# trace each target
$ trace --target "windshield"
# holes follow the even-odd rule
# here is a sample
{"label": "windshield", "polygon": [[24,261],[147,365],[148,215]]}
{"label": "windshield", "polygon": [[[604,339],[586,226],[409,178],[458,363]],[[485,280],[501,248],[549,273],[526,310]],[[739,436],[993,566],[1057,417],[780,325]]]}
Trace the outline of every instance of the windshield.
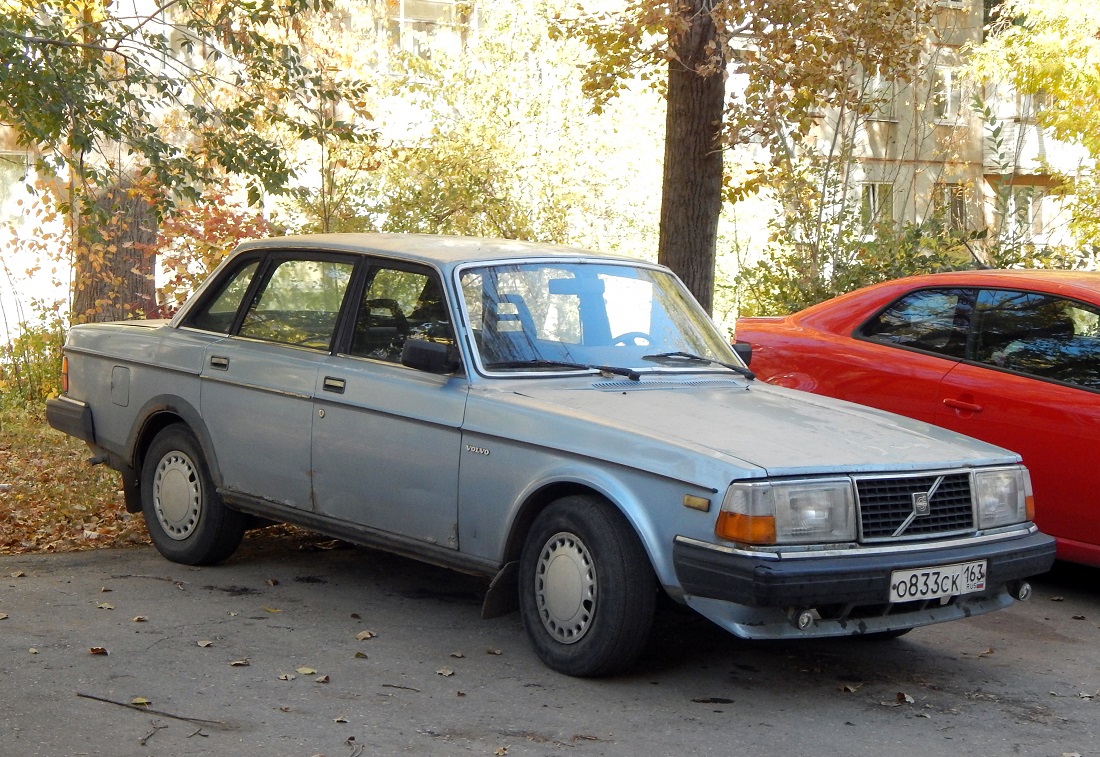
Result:
{"label": "windshield", "polygon": [[465,305],[481,366],[489,372],[558,371],[607,366],[644,372],[687,367],[702,371],[709,367],[706,361],[663,360],[668,353],[698,357],[722,363],[739,363],[731,349],[680,282],[665,271],[626,264],[550,261],[466,268],[459,274]]}

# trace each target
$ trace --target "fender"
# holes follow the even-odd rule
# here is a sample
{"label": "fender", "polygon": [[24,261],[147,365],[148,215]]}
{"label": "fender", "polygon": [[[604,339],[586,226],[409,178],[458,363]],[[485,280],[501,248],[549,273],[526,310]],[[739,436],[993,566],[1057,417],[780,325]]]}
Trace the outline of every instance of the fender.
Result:
{"label": "fender", "polygon": [[171,422],[170,417],[174,416],[186,424],[195,436],[199,444],[216,487],[222,485],[222,477],[207,425],[196,408],[189,402],[173,395],[158,395],[147,400],[137,413],[137,418],[126,445],[126,459],[130,468],[139,479],[145,450],[155,434]]}

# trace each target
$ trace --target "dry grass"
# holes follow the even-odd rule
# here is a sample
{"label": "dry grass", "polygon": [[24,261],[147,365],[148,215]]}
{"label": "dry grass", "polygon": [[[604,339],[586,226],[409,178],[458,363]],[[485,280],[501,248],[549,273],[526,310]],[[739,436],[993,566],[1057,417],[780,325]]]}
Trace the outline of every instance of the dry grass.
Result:
{"label": "dry grass", "polygon": [[87,466],[88,450],[83,443],[49,428],[42,412],[0,409],[0,554],[70,551],[148,543],[142,516],[125,512],[118,474],[104,466]]}

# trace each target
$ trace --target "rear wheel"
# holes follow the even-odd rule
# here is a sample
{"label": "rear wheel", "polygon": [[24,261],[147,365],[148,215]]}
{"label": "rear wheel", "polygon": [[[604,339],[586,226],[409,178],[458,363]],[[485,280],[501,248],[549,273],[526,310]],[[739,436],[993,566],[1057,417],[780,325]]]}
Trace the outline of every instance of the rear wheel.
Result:
{"label": "rear wheel", "polygon": [[623,516],[603,499],[584,495],[567,497],[553,503],[537,517],[525,541],[519,569],[519,600],[525,628],[539,657],[552,669],[573,676],[598,676],[621,672],[633,664],[648,639],[656,601],[656,582],[649,560],[638,538]]}
{"label": "rear wheel", "polygon": [[164,428],[155,438],[147,451],[142,469],[141,486],[142,509],[151,539],[160,553],[171,561],[192,565],[206,565],[218,563],[229,557],[237,548],[245,531],[246,519],[244,515],[225,506],[214,488],[207,464],[194,435],[181,423]]}

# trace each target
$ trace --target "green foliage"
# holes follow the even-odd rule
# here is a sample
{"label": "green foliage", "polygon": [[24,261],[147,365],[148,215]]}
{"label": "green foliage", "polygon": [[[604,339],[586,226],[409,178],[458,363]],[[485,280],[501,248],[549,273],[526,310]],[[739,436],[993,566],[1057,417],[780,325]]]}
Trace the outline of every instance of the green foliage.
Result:
{"label": "green foliage", "polygon": [[[1066,143],[1083,147],[1093,162],[1100,157],[1100,49],[1100,4],[1075,0],[1004,0],[997,10],[985,41],[971,52],[971,72],[976,78],[989,84],[1008,83],[1016,94],[1031,96],[1035,111],[1030,114],[1047,134]],[[1072,214],[1068,225],[1078,243],[1077,251],[1057,250],[1052,253],[1007,250],[1007,261],[1018,257],[1057,267],[1077,267],[1095,259],[1100,245],[1100,184],[1086,167],[1073,162],[1044,168],[1062,183],[1055,188],[1067,201]],[[997,126],[987,117],[987,140],[997,140]],[[1000,188],[1007,192],[1011,181],[1004,181]]]}
{"label": "green foliage", "polygon": [[908,275],[970,267],[976,263],[970,244],[973,236],[945,229],[935,220],[919,225],[894,226],[893,218],[875,222],[865,219],[849,178],[853,162],[852,139],[840,139],[832,156],[812,153],[778,163],[767,171],[773,182],[772,193],[783,212],[771,223],[771,238],[763,259],[740,270],[734,283],[739,315],[784,315],[871,283]]}
{"label": "green foliage", "polygon": [[1043,96],[1049,104],[1035,114],[1040,124],[1051,131],[1056,138],[1083,145],[1094,158],[1100,158],[1100,42],[1100,4],[1077,0],[1003,0],[986,41],[973,52],[972,67],[980,78],[993,81],[1007,79],[1018,93]]}
{"label": "green foliage", "polygon": [[644,222],[653,215],[660,186],[645,174],[654,165],[653,151],[659,149],[660,115],[652,93],[629,93],[597,118],[581,93],[577,58],[585,52],[579,41],[546,36],[547,2],[517,4],[506,0],[490,0],[479,5],[479,25],[470,34],[460,55],[433,49],[430,59],[390,51],[387,77],[373,96],[379,104],[399,103],[400,129],[385,129],[385,115],[378,115],[382,133],[392,140],[339,146],[324,155],[315,151],[308,167],[322,178],[294,193],[293,211],[309,218],[300,230],[416,232],[490,236],[570,243],[607,249],[627,248],[636,255],[653,229]]}
{"label": "green foliage", "polygon": [[[327,0],[178,0],[138,17],[118,14],[110,4],[92,0],[50,0],[34,3],[5,0],[0,21],[0,120],[14,127],[22,144],[47,151],[45,160],[61,173],[71,170],[79,176],[78,185],[109,186],[126,162],[164,191],[167,204],[177,197],[196,201],[205,182],[222,172],[247,177],[251,198],[258,201],[261,191],[280,192],[291,176],[283,151],[265,129],[276,124],[307,135],[315,124],[290,106],[317,101],[360,102],[366,85],[353,80],[333,80],[304,65],[298,50],[281,32],[295,15],[327,8]],[[328,125],[353,139],[362,131],[341,121]],[[176,124],[166,123],[166,115],[176,114]]]}
{"label": "green foliage", "polygon": [[38,407],[47,398],[59,394],[61,381],[61,351],[66,335],[65,325],[54,311],[42,325],[22,325],[17,336],[7,344],[0,346],[0,408],[9,409]]}
{"label": "green foliage", "polygon": [[818,248],[816,256],[808,256],[805,249],[773,243],[764,259],[741,271],[736,280],[741,315],[780,315],[790,313],[864,286],[898,277],[973,267],[973,262],[963,241],[940,233],[934,228],[908,225],[901,229],[879,227],[866,235],[846,235]]}

